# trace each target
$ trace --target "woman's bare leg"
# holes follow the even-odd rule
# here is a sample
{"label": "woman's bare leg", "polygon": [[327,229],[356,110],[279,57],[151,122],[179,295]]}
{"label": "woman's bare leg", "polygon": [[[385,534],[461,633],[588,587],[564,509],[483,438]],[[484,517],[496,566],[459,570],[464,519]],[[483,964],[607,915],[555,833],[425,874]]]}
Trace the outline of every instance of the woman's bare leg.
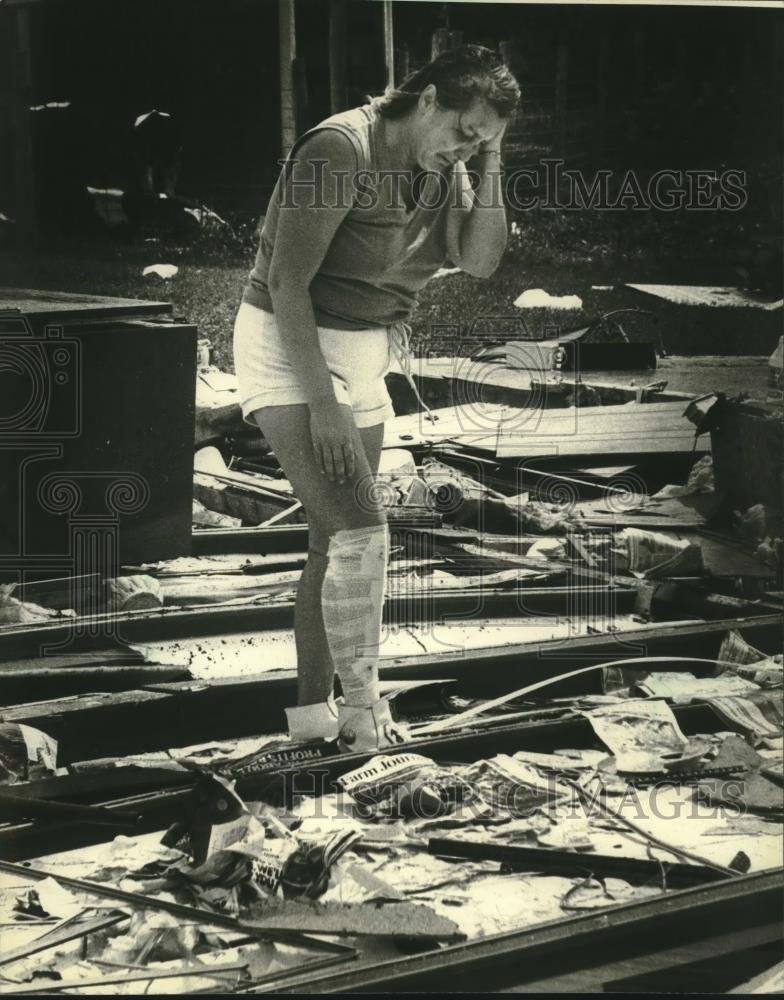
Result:
{"label": "woman's bare leg", "polygon": [[317,466],[310,434],[310,411],[304,403],[286,406],[267,407],[254,412],[254,417],[262,430],[307,514],[309,527],[308,558],[298,585],[294,617],[294,628],[298,667],[298,705],[308,705],[325,701],[333,690],[334,668],[324,627],[321,598],[330,537],[335,531],[383,523],[385,513],[368,499],[367,482],[377,473],[383,439],[383,423],[357,430],[355,474],[342,485],[327,479]]}

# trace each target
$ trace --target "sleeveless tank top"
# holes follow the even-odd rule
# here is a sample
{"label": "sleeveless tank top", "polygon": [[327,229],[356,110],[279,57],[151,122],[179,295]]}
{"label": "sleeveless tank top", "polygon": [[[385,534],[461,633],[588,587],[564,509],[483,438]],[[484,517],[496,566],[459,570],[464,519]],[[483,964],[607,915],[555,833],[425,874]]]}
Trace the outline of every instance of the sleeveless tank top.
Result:
{"label": "sleeveless tank top", "polygon": [[417,293],[446,260],[446,219],[453,196],[451,175],[425,174],[412,210],[407,210],[389,165],[394,162],[387,136],[386,120],[370,104],[330,117],[303,135],[293,146],[273,191],[260,237],[256,258],[242,300],[270,312],[274,311],[268,288],[268,279],[281,205],[293,204],[289,190],[292,161],[305,138],[322,129],[335,129],[351,141],[357,157],[357,176],[346,181],[346,201],[351,207],[338,227],[309,289],[318,325],[339,329],[356,330],[405,322],[414,308]]}

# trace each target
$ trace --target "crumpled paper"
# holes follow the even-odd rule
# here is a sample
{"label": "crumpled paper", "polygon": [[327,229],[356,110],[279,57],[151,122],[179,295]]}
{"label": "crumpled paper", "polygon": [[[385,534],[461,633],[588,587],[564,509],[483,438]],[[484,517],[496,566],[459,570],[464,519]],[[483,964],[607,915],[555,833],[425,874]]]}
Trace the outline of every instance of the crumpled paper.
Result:
{"label": "crumpled paper", "polygon": [[685,759],[698,760],[710,747],[703,741],[694,741],[693,748],[682,732],[670,708],[665,702],[656,700],[628,700],[616,704],[604,705],[582,713],[589,721],[595,733],[615,756],[616,767],[619,772],[655,772],[664,770]]}

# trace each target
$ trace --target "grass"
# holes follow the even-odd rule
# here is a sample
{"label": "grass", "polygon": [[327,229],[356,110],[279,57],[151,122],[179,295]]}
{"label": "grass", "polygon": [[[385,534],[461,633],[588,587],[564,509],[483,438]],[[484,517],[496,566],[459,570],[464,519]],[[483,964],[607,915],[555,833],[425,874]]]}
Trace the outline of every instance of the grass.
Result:
{"label": "grass", "polygon": [[[656,213],[538,210],[519,215],[500,267],[490,279],[478,280],[462,273],[433,280],[423,291],[412,321],[414,348],[438,354],[468,354],[480,344],[520,336],[520,312],[512,303],[525,288],[543,288],[552,294],[578,294],[583,300],[583,309],[567,313],[533,310],[525,314],[525,327],[536,336],[555,326],[577,327],[609,310],[643,304],[636,293],[622,287],[627,282],[736,284],[731,251],[739,229],[738,213]],[[165,239],[128,241],[108,236],[49,242],[35,253],[0,250],[0,269],[6,285],[172,301],[176,313],[196,324],[201,335],[211,339],[215,363],[232,371],[231,338],[234,317],[254,255],[255,236],[251,225],[204,233],[188,246]],[[701,330],[679,324],[676,343],[667,343],[669,353],[769,353],[767,333],[758,343],[738,341],[733,328]],[[650,319],[639,314],[624,318],[624,328],[630,339],[652,339]],[[170,280],[141,275],[144,266],[156,263],[176,264],[180,272]],[[597,290],[591,286],[614,286],[612,291]]]}

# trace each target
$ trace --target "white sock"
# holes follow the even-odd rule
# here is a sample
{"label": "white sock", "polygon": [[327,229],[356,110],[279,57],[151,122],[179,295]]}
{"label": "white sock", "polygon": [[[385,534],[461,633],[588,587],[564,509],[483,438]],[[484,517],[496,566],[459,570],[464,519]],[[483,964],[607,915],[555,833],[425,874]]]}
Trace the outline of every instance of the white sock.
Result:
{"label": "white sock", "polygon": [[386,570],[389,552],[388,526],[384,524],[353,529],[344,529],[331,536],[328,554],[329,559],[322,592],[322,607],[325,632],[336,671],[340,679],[346,705],[360,707],[372,706],[380,698],[377,660],[386,582]]}

